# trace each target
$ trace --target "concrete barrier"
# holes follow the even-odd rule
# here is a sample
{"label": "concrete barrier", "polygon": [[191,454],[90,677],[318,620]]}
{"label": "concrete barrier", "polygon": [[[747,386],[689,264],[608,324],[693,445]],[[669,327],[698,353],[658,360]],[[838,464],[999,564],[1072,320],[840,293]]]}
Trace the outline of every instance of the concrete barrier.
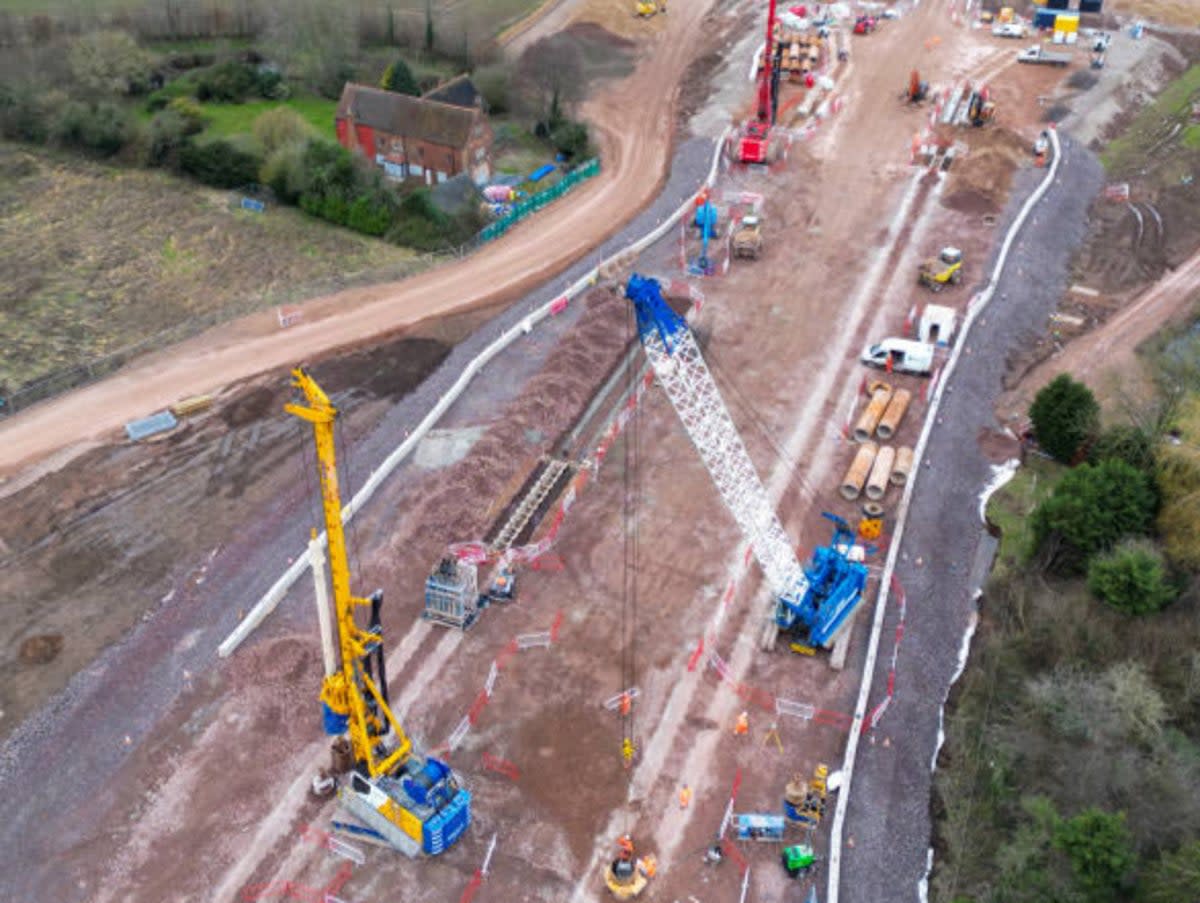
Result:
{"label": "concrete barrier", "polygon": [[[619,257],[639,253],[661,238],[692,210],[693,202],[691,198],[649,233],[588,271],[561,295],[541,306],[503,333],[468,364],[450,389],[443,395],[420,423],[371,475],[351,501],[342,509],[342,521],[345,525],[369,500],[400,463],[404,461],[489,362],[516,339],[528,334],[538,324],[563,309],[565,300],[576,297],[592,286],[598,277],[598,271],[613,264]],[[308,554],[302,552],[217,648],[220,657],[228,657],[278,605],[289,590],[309,566]],[[716,144],[710,169],[703,185],[710,187],[714,185],[725,145],[730,129],[727,128]],[[323,546],[327,540],[324,530],[317,538]]]}

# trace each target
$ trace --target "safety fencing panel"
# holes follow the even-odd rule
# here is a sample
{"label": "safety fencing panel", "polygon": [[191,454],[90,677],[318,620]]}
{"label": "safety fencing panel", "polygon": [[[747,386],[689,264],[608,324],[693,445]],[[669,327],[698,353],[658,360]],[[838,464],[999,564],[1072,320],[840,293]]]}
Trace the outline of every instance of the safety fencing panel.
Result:
{"label": "safety fencing panel", "polygon": [[600,162],[598,158],[593,158],[572,170],[553,186],[516,203],[510,213],[485,227],[479,234],[480,241],[488,241],[499,237],[515,224],[543,208],[567,193],[580,183],[598,174],[600,170]]}

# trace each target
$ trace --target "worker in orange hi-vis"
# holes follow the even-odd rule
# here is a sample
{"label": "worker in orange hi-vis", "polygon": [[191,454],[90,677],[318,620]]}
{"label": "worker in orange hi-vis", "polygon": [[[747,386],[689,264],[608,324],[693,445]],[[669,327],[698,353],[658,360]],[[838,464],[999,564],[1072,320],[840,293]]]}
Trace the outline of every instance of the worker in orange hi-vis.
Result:
{"label": "worker in orange hi-vis", "polygon": [[625,834],[618,838],[619,858],[626,860],[632,860],[634,852],[634,847],[631,835]]}
{"label": "worker in orange hi-vis", "polygon": [[685,810],[689,807],[692,797],[692,791],[688,784],[684,783],[681,788],[678,796],[680,809]]}
{"label": "worker in orange hi-vis", "polygon": [[653,878],[657,869],[657,862],[656,857],[651,854],[648,854],[639,860],[638,865],[640,872],[648,879]]}
{"label": "worker in orange hi-vis", "polygon": [[743,736],[747,734],[749,726],[748,712],[743,711],[738,715],[733,732],[735,736]]}
{"label": "worker in orange hi-vis", "polygon": [[619,711],[622,716],[627,716],[631,713],[632,697],[629,691],[625,691],[620,695],[619,704]]}

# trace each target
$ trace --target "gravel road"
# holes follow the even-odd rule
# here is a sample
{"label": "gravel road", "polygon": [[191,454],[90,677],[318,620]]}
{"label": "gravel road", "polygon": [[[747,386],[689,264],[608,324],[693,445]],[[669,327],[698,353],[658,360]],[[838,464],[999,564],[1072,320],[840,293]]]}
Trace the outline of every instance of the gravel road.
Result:
{"label": "gravel road", "polygon": [[[875,743],[866,742],[860,747],[846,825],[842,884],[846,898],[861,903],[888,903],[920,899],[919,885],[926,871],[930,845],[931,763],[938,747],[942,713],[966,630],[975,611],[973,598],[987,569],[974,566],[986,537],[978,512],[978,495],[991,475],[991,465],[978,448],[980,431],[997,427],[992,413],[1009,355],[1041,332],[1067,284],[1070,257],[1085,237],[1088,205],[1103,185],[1103,170],[1094,155],[1063,135],[1063,160],[1054,183],[1022,231],[990,305],[967,337],[967,346],[946,392],[918,480],[896,571],[908,599],[906,630],[898,661],[895,698],[875,732]],[[873,680],[871,707],[885,696],[890,650],[899,612],[893,607],[885,622],[879,660]],[[1017,174],[1005,217],[1004,230],[1043,176],[1042,170],[1027,169]]]}

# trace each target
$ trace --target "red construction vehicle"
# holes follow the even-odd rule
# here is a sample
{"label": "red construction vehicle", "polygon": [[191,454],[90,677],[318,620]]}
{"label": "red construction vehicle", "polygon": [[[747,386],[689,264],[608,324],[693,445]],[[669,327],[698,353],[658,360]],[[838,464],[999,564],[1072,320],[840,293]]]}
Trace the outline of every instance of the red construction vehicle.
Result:
{"label": "red construction vehicle", "polygon": [[853,30],[853,33],[857,35],[864,35],[873,32],[877,26],[877,20],[874,16],[868,15],[861,15],[857,17]]}
{"label": "red construction vehicle", "polygon": [[926,99],[928,92],[928,82],[921,80],[917,69],[911,71],[909,85],[904,95],[908,102],[914,104],[922,102]]}
{"label": "red construction vehicle", "polygon": [[770,0],[763,56],[763,64],[759,73],[756,118],[746,122],[737,139],[737,160],[743,163],[768,163],[768,152],[771,128],[774,122],[774,89],[773,74],[774,52],[774,37],[776,17],[776,0]]}

